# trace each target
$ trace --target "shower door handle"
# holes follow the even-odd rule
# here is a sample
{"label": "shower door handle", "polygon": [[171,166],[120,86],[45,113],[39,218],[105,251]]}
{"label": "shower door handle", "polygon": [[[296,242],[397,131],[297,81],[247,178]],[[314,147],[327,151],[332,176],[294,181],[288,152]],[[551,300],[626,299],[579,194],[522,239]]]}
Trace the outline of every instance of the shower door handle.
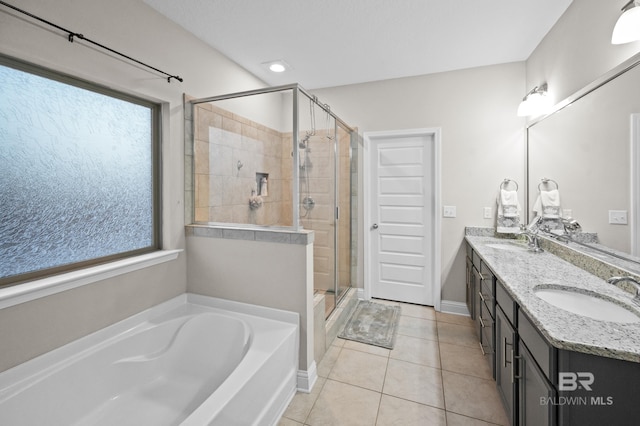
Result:
{"label": "shower door handle", "polygon": [[376,223],[374,223],[371,228],[374,229],[372,230],[378,229],[378,224]]}

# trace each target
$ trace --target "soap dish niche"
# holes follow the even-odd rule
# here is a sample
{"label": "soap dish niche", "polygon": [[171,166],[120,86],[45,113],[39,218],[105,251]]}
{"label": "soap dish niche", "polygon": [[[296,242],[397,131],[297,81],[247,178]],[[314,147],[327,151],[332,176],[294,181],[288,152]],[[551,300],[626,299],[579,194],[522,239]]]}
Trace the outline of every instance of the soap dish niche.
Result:
{"label": "soap dish niche", "polygon": [[268,196],[268,190],[269,174],[267,173],[263,173],[257,172],[256,175],[256,181],[257,195],[264,196],[262,197]]}

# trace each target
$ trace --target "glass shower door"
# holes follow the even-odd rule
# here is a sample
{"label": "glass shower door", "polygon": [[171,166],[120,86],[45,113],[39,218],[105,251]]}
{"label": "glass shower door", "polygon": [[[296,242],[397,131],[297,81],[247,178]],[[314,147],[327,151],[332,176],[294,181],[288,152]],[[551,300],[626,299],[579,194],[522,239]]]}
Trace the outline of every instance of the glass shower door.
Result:
{"label": "glass shower door", "polygon": [[336,262],[337,266],[336,283],[336,289],[337,303],[342,298],[347,290],[351,287],[352,275],[352,194],[356,194],[352,185],[352,158],[351,151],[352,136],[351,132],[338,124],[336,134],[336,201],[337,205],[336,224]]}
{"label": "glass shower door", "polygon": [[300,224],[303,228],[313,230],[315,234],[314,245],[314,291],[325,295],[325,314],[329,316],[345,293],[351,286],[353,269],[351,264],[352,256],[352,162],[351,154],[352,134],[350,130],[342,125],[326,110],[311,99],[303,96],[299,109],[298,158],[299,199]]}
{"label": "glass shower door", "polygon": [[299,156],[299,174],[300,222],[303,228],[313,230],[315,234],[314,243],[314,291],[325,295],[326,310],[327,316],[336,306],[336,254],[335,209],[336,198],[335,181],[335,165],[336,161],[335,150],[335,118],[328,116],[323,109],[310,99],[303,97],[300,107],[300,123],[298,152]]}

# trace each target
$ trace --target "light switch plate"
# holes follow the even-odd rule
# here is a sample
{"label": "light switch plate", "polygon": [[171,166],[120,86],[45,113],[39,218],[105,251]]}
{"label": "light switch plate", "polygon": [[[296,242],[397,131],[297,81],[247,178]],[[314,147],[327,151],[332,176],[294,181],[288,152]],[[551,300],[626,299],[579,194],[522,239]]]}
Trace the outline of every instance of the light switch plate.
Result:
{"label": "light switch plate", "polygon": [[625,225],[628,224],[627,213],[627,211],[621,210],[609,210],[609,224]]}
{"label": "light switch plate", "polygon": [[443,206],[443,217],[450,218],[454,218],[457,216],[456,207],[457,206]]}
{"label": "light switch plate", "polygon": [[492,211],[491,207],[484,207],[484,218],[487,219],[491,219],[492,217]]}

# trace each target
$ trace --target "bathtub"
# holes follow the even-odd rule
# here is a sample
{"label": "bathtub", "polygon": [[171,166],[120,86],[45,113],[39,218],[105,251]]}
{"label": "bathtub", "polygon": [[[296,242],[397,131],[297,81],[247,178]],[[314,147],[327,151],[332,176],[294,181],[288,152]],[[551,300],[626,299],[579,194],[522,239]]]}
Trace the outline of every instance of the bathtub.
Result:
{"label": "bathtub", "polygon": [[185,294],[4,372],[0,374],[0,425],[24,426],[39,425],[175,425],[192,426],[215,425],[271,425],[276,423],[295,393],[298,362],[298,314],[189,294]]}

